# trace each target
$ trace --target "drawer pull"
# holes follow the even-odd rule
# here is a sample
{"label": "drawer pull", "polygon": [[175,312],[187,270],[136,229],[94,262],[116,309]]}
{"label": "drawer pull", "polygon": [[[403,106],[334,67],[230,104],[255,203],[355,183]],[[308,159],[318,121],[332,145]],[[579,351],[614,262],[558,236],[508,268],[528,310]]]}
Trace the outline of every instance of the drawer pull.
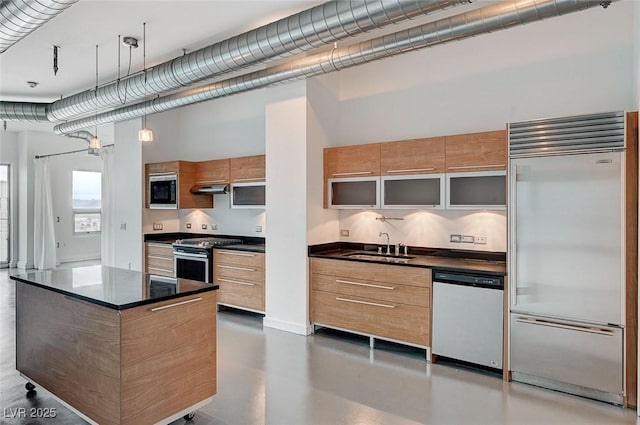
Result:
{"label": "drawer pull", "polygon": [[355,303],[360,304],[375,306],[379,307],[390,308],[392,309],[395,308],[395,305],[391,305],[378,303],[368,302],[339,297],[336,297],[336,300],[339,301]]}
{"label": "drawer pull", "polygon": [[173,274],[174,270],[170,269],[167,269],[155,267],[149,267],[148,265],[147,269],[150,270],[154,270],[166,272],[171,273]]}
{"label": "drawer pull", "polygon": [[240,281],[228,279],[220,278],[217,279],[217,280],[222,282],[231,283],[249,286],[255,286],[255,283]]}
{"label": "drawer pull", "polygon": [[157,256],[148,255],[147,258],[150,259],[168,260],[173,261],[173,254],[171,257],[167,257]]}
{"label": "drawer pull", "polygon": [[507,166],[504,164],[493,164],[491,165],[484,165],[464,166],[449,166],[448,169],[451,170],[473,169],[484,168],[504,168]]}
{"label": "drawer pull", "polygon": [[255,272],[257,270],[252,268],[238,267],[234,266],[218,265],[219,268],[236,270],[245,271]]}
{"label": "drawer pull", "polygon": [[358,172],[353,172],[333,173],[332,176],[334,177],[352,176],[365,175],[371,175],[374,173],[371,171],[362,171]]}
{"label": "drawer pull", "polygon": [[397,289],[394,287],[379,285],[363,283],[358,282],[348,281],[339,279],[335,279],[336,283],[339,283],[353,285],[368,287],[380,289],[393,290]]}
{"label": "drawer pull", "polygon": [[596,327],[587,326],[571,325],[547,320],[518,318],[516,321],[521,323],[564,329],[581,332],[592,333],[609,336],[613,336],[614,332],[610,330]]}
{"label": "drawer pull", "polygon": [[387,170],[387,173],[392,174],[398,173],[421,172],[433,171],[437,170],[433,167],[428,167],[430,168],[423,168],[407,169]]}
{"label": "drawer pull", "polygon": [[150,311],[154,312],[174,307],[188,304],[200,301],[203,299],[200,297],[198,298],[192,299],[167,305],[161,306],[162,307],[151,308]]}
{"label": "drawer pull", "polygon": [[253,254],[243,253],[239,252],[223,251],[219,251],[220,254],[231,255],[247,257],[254,257],[257,255]]}

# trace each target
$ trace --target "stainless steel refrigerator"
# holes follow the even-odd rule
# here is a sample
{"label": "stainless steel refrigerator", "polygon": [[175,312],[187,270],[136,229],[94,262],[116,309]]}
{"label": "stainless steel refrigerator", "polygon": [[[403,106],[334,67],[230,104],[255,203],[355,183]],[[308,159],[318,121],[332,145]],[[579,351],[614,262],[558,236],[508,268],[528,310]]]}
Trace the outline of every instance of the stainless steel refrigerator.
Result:
{"label": "stainless steel refrigerator", "polygon": [[515,380],[615,403],[622,403],[624,393],[623,352],[624,314],[623,310],[624,282],[624,113],[612,113],[586,116],[561,118],[510,124],[509,133],[510,158],[509,215],[510,345],[510,369]]}

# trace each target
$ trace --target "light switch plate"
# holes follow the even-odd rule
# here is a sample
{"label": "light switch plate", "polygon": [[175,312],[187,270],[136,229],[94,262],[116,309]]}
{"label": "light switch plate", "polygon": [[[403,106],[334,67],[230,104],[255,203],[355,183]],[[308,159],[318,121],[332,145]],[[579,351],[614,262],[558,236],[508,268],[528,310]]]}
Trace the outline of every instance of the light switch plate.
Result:
{"label": "light switch plate", "polygon": [[211,223],[210,225],[210,229],[213,230],[217,230],[217,224]]}
{"label": "light switch plate", "polygon": [[186,223],[186,229],[191,229],[191,223]]}
{"label": "light switch plate", "polygon": [[462,241],[462,235],[458,234],[450,234],[450,242],[453,243],[461,243]]}
{"label": "light switch plate", "polygon": [[260,225],[256,226],[255,227],[255,231],[259,233],[260,232],[262,232],[262,228],[263,230],[262,226],[258,226]]}
{"label": "light switch plate", "polygon": [[207,228],[207,224],[204,224],[204,222],[201,226],[202,230],[206,230]]}
{"label": "light switch plate", "polygon": [[474,243],[474,236],[472,235],[462,235],[462,243]]}
{"label": "light switch plate", "polygon": [[343,237],[349,237],[350,231],[349,233],[349,229],[341,229],[340,232],[340,236]]}

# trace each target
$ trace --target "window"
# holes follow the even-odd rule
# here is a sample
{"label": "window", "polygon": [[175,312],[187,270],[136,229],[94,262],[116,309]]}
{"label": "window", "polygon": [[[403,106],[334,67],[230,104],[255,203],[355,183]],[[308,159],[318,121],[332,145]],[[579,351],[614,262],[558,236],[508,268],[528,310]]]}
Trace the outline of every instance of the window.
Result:
{"label": "window", "polygon": [[101,231],[101,172],[72,170],[72,207],[73,213],[74,233],[96,233]]}

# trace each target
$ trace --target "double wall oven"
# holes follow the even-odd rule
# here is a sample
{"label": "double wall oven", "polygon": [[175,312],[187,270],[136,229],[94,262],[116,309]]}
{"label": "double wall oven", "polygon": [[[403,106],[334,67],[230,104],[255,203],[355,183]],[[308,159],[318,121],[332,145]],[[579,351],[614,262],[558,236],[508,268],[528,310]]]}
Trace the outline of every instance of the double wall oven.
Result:
{"label": "double wall oven", "polygon": [[201,281],[209,283],[213,282],[213,247],[241,243],[243,241],[239,239],[207,237],[205,238],[198,238],[178,240],[173,244],[174,256],[175,276],[178,278],[183,278]]}

